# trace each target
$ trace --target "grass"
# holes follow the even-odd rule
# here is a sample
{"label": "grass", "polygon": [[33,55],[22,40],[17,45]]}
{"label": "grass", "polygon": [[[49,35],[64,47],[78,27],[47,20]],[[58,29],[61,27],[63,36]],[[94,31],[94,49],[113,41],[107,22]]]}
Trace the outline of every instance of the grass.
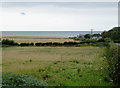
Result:
{"label": "grass", "polygon": [[28,43],[35,42],[33,43],[40,42],[44,43],[47,42],[58,42],[62,43],[66,41],[66,42],[73,41],[75,40],[64,37],[46,37],[42,36],[40,37],[26,36],[4,36],[1,38],[6,39],[13,40],[18,43],[23,43],[23,42],[27,43],[30,42]]}
{"label": "grass", "polygon": [[105,69],[103,68],[107,66],[107,64],[106,62],[101,59],[103,59],[100,54],[104,51],[98,47],[10,47],[8,48],[3,48],[2,55],[3,61],[3,72],[12,72],[20,75],[25,74],[36,78],[40,81],[44,81],[48,83],[49,86],[110,86],[113,84],[110,82],[106,82],[104,79],[107,73]]}

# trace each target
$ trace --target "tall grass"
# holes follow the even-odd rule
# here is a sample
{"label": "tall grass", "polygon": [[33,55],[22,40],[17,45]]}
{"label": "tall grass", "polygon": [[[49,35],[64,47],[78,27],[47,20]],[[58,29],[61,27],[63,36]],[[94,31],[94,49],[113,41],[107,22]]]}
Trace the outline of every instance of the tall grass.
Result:
{"label": "tall grass", "polygon": [[102,49],[98,47],[6,47],[8,48],[3,48],[2,57],[3,55],[3,72],[12,72],[13,74],[22,75],[27,75],[33,78],[35,78],[40,82],[45,82],[49,85],[47,86],[111,86],[112,84],[112,82],[108,82],[104,81],[104,76],[106,76],[106,70],[100,68],[106,66],[106,62],[102,61],[101,55],[98,55],[103,52],[103,49]]}

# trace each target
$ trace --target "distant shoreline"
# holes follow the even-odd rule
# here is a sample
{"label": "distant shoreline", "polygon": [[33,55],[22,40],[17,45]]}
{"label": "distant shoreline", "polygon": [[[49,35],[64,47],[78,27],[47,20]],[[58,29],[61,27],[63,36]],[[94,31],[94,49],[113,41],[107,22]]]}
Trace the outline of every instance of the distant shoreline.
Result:
{"label": "distant shoreline", "polygon": [[[55,37],[72,37],[76,36],[80,34],[82,35],[86,34],[90,34],[92,32],[90,31],[2,31],[2,36],[33,36],[38,37],[39,35],[39,37],[43,36],[52,37],[50,36]],[[94,31],[93,33],[97,34],[98,33],[102,33],[102,31]]]}
{"label": "distant shoreline", "polygon": [[27,38],[30,39],[28,38],[39,39],[68,39],[70,37],[63,37],[51,36],[2,36],[2,38],[25,38],[23,39]]}

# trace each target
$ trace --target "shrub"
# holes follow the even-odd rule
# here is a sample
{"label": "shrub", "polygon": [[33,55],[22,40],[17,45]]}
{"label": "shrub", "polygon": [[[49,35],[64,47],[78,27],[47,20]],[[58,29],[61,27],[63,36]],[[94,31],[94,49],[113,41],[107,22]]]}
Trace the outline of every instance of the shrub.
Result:
{"label": "shrub", "polygon": [[79,67],[77,70],[78,75],[80,73],[81,69]]}
{"label": "shrub", "polygon": [[120,40],[114,40],[115,43],[120,43]]}
{"label": "shrub", "polygon": [[41,46],[43,44],[41,43],[35,43],[36,46]]}
{"label": "shrub", "polygon": [[53,45],[58,46],[60,44],[58,42],[54,42]]}
{"label": "shrub", "polygon": [[90,34],[86,34],[85,33],[84,38],[89,39],[91,38],[91,35]]}
{"label": "shrub", "polygon": [[32,46],[34,46],[34,43],[30,43],[29,45]]}
{"label": "shrub", "polygon": [[29,46],[31,44],[27,43],[20,43],[20,46]]}
{"label": "shrub", "polygon": [[19,44],[13,41],[15,40],[13,40],[3,39],[2,42],[3,47],[5,45],[11,46],[15,46]]}
{"label": "shrub", "polygon": [[90,43],[97,43],[97,40],[95,39],[86,39],[84,40],[83,41],[82,39],[81,44],[85,43],[89,44]]}
{"label": "shrub", "polygon": [[69,62],[73,62],[78,64],[81,63],[77,60],[75,59]]}
{"label": "shrub", "polygon": [[8,73],[3,73],[2,81],[2,85],[3,87],[6,86],[25,86],[23,87],[28,86],[46,86],[46,83],[44,82],[38,82],[37,79],[35,79],[27,75],[21,75],[21,76],[16,74],[10,73],[12,72],[6,72]]}
{"label": "shrub", "polygon": [[120,27],[116,27],[112,28],[112,29],[108,31],[104,31],[101,35],[102,35],[102,38],[109,38],[114,41],[119,41],[120,39]]}
{"label": "shrub", "polygon": [[108,74],[111,79],[112,79],[114,83],[120,85],[120,46],[117,45],[113,43],[111,43],[106,47],[105,52],[105,57],[107,61],[109,66],[108,67],[109,74]]}

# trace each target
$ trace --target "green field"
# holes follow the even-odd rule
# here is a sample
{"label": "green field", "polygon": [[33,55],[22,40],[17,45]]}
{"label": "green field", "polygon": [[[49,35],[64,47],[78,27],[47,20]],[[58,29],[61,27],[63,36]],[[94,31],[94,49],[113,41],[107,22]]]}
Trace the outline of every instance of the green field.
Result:
{"label": "green field", "polygon": [[39,81],[43,81],[47,83],[49,87],[50,86],[109,86],[113,83],[104,81],[104,77],[105,77],[107,73],[105,69],[105,68],[107,65],[108,64],[104,61],[103,60],[102,54],[104,50],[98,47],[7,47],[9,48],[5,47],[7,48],[3,48],[2,52],[3,72],[12,72],[18,74],[26,74],[33,77],[38,79]]}

